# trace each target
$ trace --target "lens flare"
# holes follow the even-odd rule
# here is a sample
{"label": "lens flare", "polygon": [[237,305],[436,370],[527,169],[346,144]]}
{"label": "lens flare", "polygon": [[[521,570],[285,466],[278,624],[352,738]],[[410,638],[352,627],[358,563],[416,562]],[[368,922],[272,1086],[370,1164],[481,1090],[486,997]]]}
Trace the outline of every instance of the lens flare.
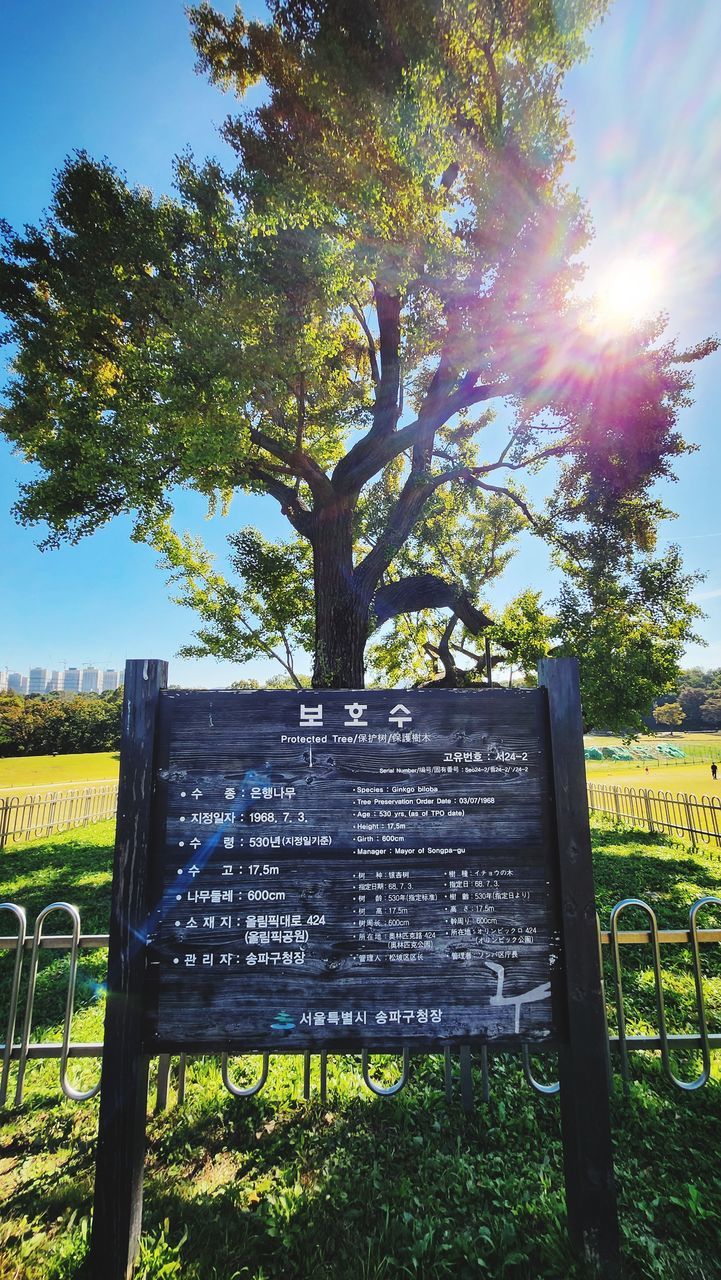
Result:
{"label": "lens flare", "polygon": [[596,284],[593,302],[594,318],[596,326],[611,333],[625,330],[653,316],[660,306],[663,282],[663,274],[659,261],[649,257],[630,256],[617,259],[609,264]]}

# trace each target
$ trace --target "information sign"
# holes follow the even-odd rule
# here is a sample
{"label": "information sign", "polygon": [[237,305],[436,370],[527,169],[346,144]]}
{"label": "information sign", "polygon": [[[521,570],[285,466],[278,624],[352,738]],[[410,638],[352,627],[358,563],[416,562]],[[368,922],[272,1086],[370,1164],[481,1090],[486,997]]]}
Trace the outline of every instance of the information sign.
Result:
{"label": "information sign", "polygon": [[152,660],[128,662],[126,671],[90,1274],[93,1280],[130,1280],[140,1233],[149,1056],[159,1052],[426,1048],[517,1045],[557,1046],[567,1208],[571,1239],[593,1273],[618,1277],[619,1251],[608,1098],[607,1041],[597,935],[577,664],[566,659],[541,663],[538,690],[249,692],[167,691],[167,664]]}
{"label": "information sign", "polygon": [[556,984],[560,955],[552,841],[552,804],[545,690],[285,693],[163,692],[160,701],[159,763],[156,772],[157,837],[151,859],[155,879],[148,973],[150,984],[148,1046],[156,1051],[167,1047],[340,1048],[508,1041],[552,1042],[561,1018]]}

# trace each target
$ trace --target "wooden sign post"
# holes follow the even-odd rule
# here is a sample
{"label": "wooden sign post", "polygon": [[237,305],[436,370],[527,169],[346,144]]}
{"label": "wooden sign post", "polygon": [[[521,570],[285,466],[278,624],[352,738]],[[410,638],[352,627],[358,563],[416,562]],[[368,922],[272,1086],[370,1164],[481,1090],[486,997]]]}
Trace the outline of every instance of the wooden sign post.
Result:
{"label": "wooden sign post", "polygon": [[159,697],[167,682],[167,662],[151,660],[127,662],[125,671],[118,804],[109,943],[107,996],[102,1067],[91,1255],[92,1274],[99,1280],[131,1276],[140,1234],[147,1097],[148,1057],[143,1046],[144,995],[147,952],[145,944],[149,911],[148,879],[152,857],[153,779]]}
{"label": "wooden sign post", "polygon": [[607,1046],[596,930],[576,663],[544,662],[539,689],[464,691],[320,691],[249,693],[165,690],[165,664],[133,662],[127,665],[106,1023],[91,1260],[95,1280],[123,1280],[131,1274],[140,1228],[148,1055],[175,1052],[426,1050],[474,1045],[558,1047],[561,1066],[561,1108],[569,1224],[575,1244],[600,1275],[618,1274],[618,1241],[606,1072]]}
{"label": "wooden sign post", "polygon": [[560,1098],[567,1210],[570,1233],[579,1254],[602,1275],[616,1276],[621,1264],[609,1110],[608,1039],[601,975],[583,744],[583,732],[577,660],[543,660],[539,665],[539,684],[547,690],[549,715],[564,962],[564,975],[567,1033],[559,1045]]}

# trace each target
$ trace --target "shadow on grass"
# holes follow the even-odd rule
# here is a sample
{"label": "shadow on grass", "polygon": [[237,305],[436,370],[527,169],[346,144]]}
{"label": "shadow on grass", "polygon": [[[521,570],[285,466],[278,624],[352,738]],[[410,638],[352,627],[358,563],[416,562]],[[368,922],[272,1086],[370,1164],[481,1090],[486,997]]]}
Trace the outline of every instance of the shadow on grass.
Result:
{"label": "shadow on grass", "polygon": [[[178,1274],[185,1280],[336,1280],[393,1280],[397,1277],[474,1279],[484,1275],[519,1280],[542,1277],[570,1280],[585,1273],[573,1261],[566,1232],[558,1102],[536,1099],[521,1081],[519,1062],[498,1054],[491,1066],[491,1101],[469,1117],[443,1099],[441,1059],[436,1057],[416,1063],[408,1090],[392,1101],[353,1097],[332,1087],[327,1103],[305,1103],[266,1092],[242,1103],[208,1086],[208,1063],[197,1062],[185,1105],[148,1122],[144,1219],[145,1241],[156,1241],[157,1267],[147,1275]],[[612,1103],[626,1280],[649,1277],[695,1280],[721,1276],[717,1247],[721,1208],[715,1136],[721,1116],[721,1087],[718,1082],[687,1098],[667,1087],[656,1066],[646,1066],[627,1100],[617,1093]],[[13,1159],[21,1172],[3,1203],[7,1223],[44,1222],[48,1236],[59,1238],[71,1212],[90,1213],[96,1107],[73,1108],[65,1104],[47,1111],[41,1106],[25,1110],[11,1142],[2,1142],[0,1168]],[[19,1280],[57,1275],[45,1262],[36,1270],[12,1270]],[[179,1270],[160,1270],[173,1257],[180,1258]],[[273,1064],[271,1082],[287,1068]]]}
{"label": "shadow on grass", "polygon": [[594,868],[597,901],[602,927],[607,928],[611,908],[624,897],[644,897],[656,912],[661,927],[687,927],[689,907],[696,898],[703,896],[721,896],[721,861],[705,852],[687,850],[674,841],[662,837],[609,829],[596,829],[593,834]]}
{"label": "shadow on grass", "polygon": [[[515,1277],[576,1275],[564,1227],[561,1162],[557,1108],[540,1104],[517,1086],[521,1070],[499,1064],[498,1097],[471,1118],[442,1100],[440,1059],[420,1066],[409,1094],[384,1102],[333,1094],[325,1105],[258,1097],[241,1103],[225,1095],[193,1101],[149,1124],[151,1140],[146,1166],[144,1226],[150,1232],[167,1220],[168,1241],[176,1242],[187,1232],[180,1273],[187,1280],[249,1276],[295,1280],[320,1277],[475,1277],[481,1274]],[[88,1210],[90,1192],[78,1199],[78,1187],[89,1187],[89,1164],[85,1151],[54,1186],[45,1171],[32,1182],[10,1194],[5,1204],[9,1219],[61,1216],[62,1208]],[[56,1153],[62,1153],[63,1135],[58,1135]],[[507,1074],[517,1087],[505,1088]]]}
{"label": "shadow on grass", "polygon": [[[443,1277],[569,1278],[585,1274],[573,1261],[566,1233],[558,1104],[534,1099],[519,1082],[518,1065],[495,1063],[492,1102],[469,1117],[441,1097],[439,1063],[421,1066],[410,1092],[393,1100],[339,1099],[331,1094],[327,1105],[282,1102],[261,1096],[242,1103],[218,1095],[151,1122],[145,1182],[144,1228],[152,1234],[165,1222],[169,1250],[180,1246],[182,1280],[231,1280],[232,1276],[271,1280],[363,1280],[415,1276],[430,1280]],[[614,1099],[614,1130],[626,1278],[673,1276],[675,1280],[720,1276],[716,1247],[721,1211],[714,1134],[721,1109],[721,1092],[717,1085],[690,1099],[671,1094],[652,1072],[643,1084],[633,1085],[630,1100]],[[91,1153],[86,1147],[55,1181],[43,1175],[7,1201],[9,1216],[60,1215],[74,1208],[87,1213],[90,1202]]]}
{"label": "shadow on grass", "polygon": [[[189,1275],[230,1277],[240,1259],[253,1262],[246,1274],[279,1278],[401,1276],[570,1276],[575,1273],[563,1222],[561,1163],[557,1118],[524,1110],[521,1124],[526,1142],[519,1148],[516,1109],[507,1098],[502,1121],[497,1104],[483,1117],[470,1120],[437,1098],[430,1108],[412,1097],[388,1103],[358,1101],[336,1116],[333,1111],[289,1114],[270,1130],[256,1110],[255,1148],[246,1146],[234,1178],[213,1185],[218,1162],[211,1155],[193,1177],[197,1192],[191,1199],[182,1173],[175,1181],[148,1178],[148,1207],[153,1216],[189,1233],[184,1258]],[[528,1159],[529,1145],[538,1158]]]}
{"label": "shadow on grass", "polygon": [[[31,844],[16,846],[0,852],[0,900],[14,902],[25,908],[29,934],[39,912],[52,902],[67,901],[79,908],[83,933],[107,933],[110,910],[114,832],[114,823],[107,822],[65,833]],[[41,951],[34,1008],[33,1035],[38,1036],[62,1022],[67,991],[69,954],[56,951]],[[84,951],[80,953],[75,1006],[78,1011],[98,1002],[106,976],[107,956],[106,950]],[[4,1025],[15,954],[9,952],[0,957],[0,1025]],[[48,916],[45,933],[69,934],[72,930],[68,913],[58,911]],[[16,934],[16,923],[8,911],[0,914],[0,933]],[[26,951],[19,1009],[24,1010],[30,957]]]}
{"label": "shadow on grass", "polygon": [[51,902],[61,900],[72,902],[80,911],[84,932],[106,932],[109,920],[114,838],[114,823],[110,821],[64,833],[37,842],[10,847],[0,853],[0,898],[17,902],[25,908],[30,928],[38,912]]}
{"label": "shadow on grass", "polygon": [[[393,1280],[397,1278],[576,1277],[565,1230],[562,1169],[557,1103],[537,1100],[521,1082],[518,1064],[494,1059],[491,1103],[469,1118],[443,1100],[439,1059],[417,1065],[410,1091],[385,1102],[330,1094],[328,1104],[307,1104],[263,1094],[244,1103],[191,1083],[185,1106],[150,1121],[144,1224],[156,1236],[167,1219],[167,1258],[180,1255],[182,1280],[231,1280],[231,1276],[270,1280]],[[717,1247],[721,1208],[715,1136],[721,1114],[721,1091],[716,1083],[689,1098],[672,1092],[649,1061],[642,1058],[628,1102],[617,1096],[613,1109],[627,1277],[721,1278]],[[0,1148],[0,1171],[8,1169],[4,1213],[20,1240],[24,1222],[40,1221],[47,1235],[61,1237],[71,1212],[88,1213],[91,1204],[96,1106],[75,1107],[41,1095],[20,1114]],[[602,918],[622,896],[646,897],[664,925],[684,926],[692,899],[720,888],[711,860],[654,837],[612,830],[595,831],[595,857]],[[31,916],[53,899],[67,898],[80,904],[84,931],[106,930],[113,831],[79,832],[13,851],[4,878]],[[62,957],[54,956],[43,968],[37,1006],[39,1028],[57,1021],[56,1004],[64,999]],[[641,949],[630,948],[629,1008],[643,1018],[654,1004]],[[78,1004],[95,998],[104,955],[84,955],[89,986]],[[19,1278],[60,1275],[39,1262],[37,1269],[2,1272]],[[688,955],[680,948],[668,948],[672,968]],[[692,985],[680,991],[684,1010],[693,998]]]}
{"label": "shadow on grass", "polygon": [[[594,829],[594,863],[597,901],[602,928],[608,929],[611,908],[624,898],[643,898],[654,911],[660,928],[688,928],[690,905],[703,896],[721,896],[721,862],[707,851],[686,849],[670,838],[607,828]],[[658,1020],[651,948],[649,943],[621,947],[622,978],[628,1034],[658,1030]],[[690,946],[680,944],[661,945],[661,960],[664,1002],[668,1030],[673,1033],[697,1033],[698,1023]],[[712,945],[702,947],[702,968],[705,980],[706,1009],[710,1032],[721,1030],[721,949]],[[613,1003],[613,967],[610,947],[604,947],[604,969],[610,1029],[616,1031],[616,1013]],[[621,914],[620,930],[649,929],[649,920],[642,910],[630,906]],[[721,926],[721,909],[710,906],[701,912],[696,921],[701,928]],[[687,1074],[696,1074],[694,1053],[684,1059]]]}

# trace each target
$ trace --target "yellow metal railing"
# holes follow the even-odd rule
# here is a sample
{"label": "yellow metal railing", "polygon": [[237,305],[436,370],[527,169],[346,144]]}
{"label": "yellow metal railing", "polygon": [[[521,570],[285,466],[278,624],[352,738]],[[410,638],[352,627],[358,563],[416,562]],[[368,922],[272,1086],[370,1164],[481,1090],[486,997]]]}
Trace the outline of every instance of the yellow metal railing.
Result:
{"label": "yellow metal railing", "polygon": [[[609,1056],[617,1053],[624,1086],[630,1081],[630,1052],[639,1050],[659,1052],[663,1071],[670,1083],[685,1092],[700,1089],[710,1078],[713,1052],[721,1049],[721,1033],[710,1029],[707,1008],[708,978],[703,977],[702,950],[721,943],[721,925],[701,926],[699,914],[721,910],[721,897],[707,896],[696,900],[690,908],[687,928],[660,929],[651,905],[639,899],[624,899],[612,909],[608,929],[598,929],[600,954],[611,974],[607,995],[616,1026],[609,1030]],[[56,1059],[59,1063],[59,1085],[64,1096],[82,1103],[98,1092],[100,1078],[89,1088],[79,1089],[70,1080],[69,1063],[76,1058],[102,1058],[103,1042],[74,1042],[72,1036],[80,951],[108,947],[107,934],[83,934],[78,909],[66,902],[51,903],[38,914],[32,934],[28,933],[25,912],[16,903],[4,902],[0,909],[13,919],[16,932],[0,937],[0,950],[14,956],[10,968],[4,1044],[0,1045],[2,1072],[0,1079],[0,1106],[8,1105],[13,1064],[17,1064],[12,1105],[22,1106],[28,1062],[35,1059]],[[69,951],[70,961],[65,981],[63,1022],[59,1040],[49,1042],[32,1039],[33,1017],[40,953],[46,950]],[[695,1030],[678,1035],[669,1031],[664,1001],[664,976],[660,948],[670,945],[689,948],[695,998]],[[656,1027],[650,1032],[638,1035],[628,1031],[623,954],[628,946],[646,947],[654,984]],[[463,1105],[473,1100],[472,1057],[469,1045],[445,1051],[445,1080],[448,1097],[453,1091],[453,1052],[458,1054]],[[243,1088],[231,1081],[227,1054],[220,1062],[222,1083],[234,1096],[249,1097],[260,1090],[268,1079],[269,1051],[260,1055],[260,1073],[255,1083]],[[397,1085],[381,1086],[371,1079],[367,1053],[362,1059],[362,1077],[367,1087],[382,1096],[397,1092],[409,1078],[409,1052],[404,1048],[401,1074]],[[689,1080],[681,1079],[671,1066],[671,1052],[692,1049],[700,1058],[700,1070]],[[158,1059],[156,1107],[161,1110],[167,1103],[171,1065],[169,1055]],[[542,1083],[532,1072],[530,1051],[524,1046],[521,1052],[526,1079],[539,1094],[556,1094],[559,1085],[553,1081]],[[482,1074],[482,1100],[489,1095],[489,1063],[494,1051],[484,1046],[478,1052]],[[645,928],[620,929],[621,915],[633,909],[645,916]],[[70,933],[47,933],[47,919],[64,915],[71,925]],[[303,1094],[310,1097],[312,1054],[303,1054]],[[181,1054],[178,1063],[177,1088],[179,1101],[184,1097],[186,1058]],[[326,1095],[327,1053],[319,1057],[321,1098]]]}
{"label": "yellow metal railing", "polygon": [[17,843],[41,838],[57,832],[116,817],[118,786],[112,779],[98,782],[50,790],[44,789],[25,794],[0,794],[0,851],[11,842]]}
{"label": "yellow metal railing", "polygon": [[684,838],[688,837],[693,845],[721,846],[721,797],[704,795],[700,797],[690,794],[659,790],[589,783],[588,788],[589,809],[593,812],[606,814],[620,823],[651,832],[666,832]]}

